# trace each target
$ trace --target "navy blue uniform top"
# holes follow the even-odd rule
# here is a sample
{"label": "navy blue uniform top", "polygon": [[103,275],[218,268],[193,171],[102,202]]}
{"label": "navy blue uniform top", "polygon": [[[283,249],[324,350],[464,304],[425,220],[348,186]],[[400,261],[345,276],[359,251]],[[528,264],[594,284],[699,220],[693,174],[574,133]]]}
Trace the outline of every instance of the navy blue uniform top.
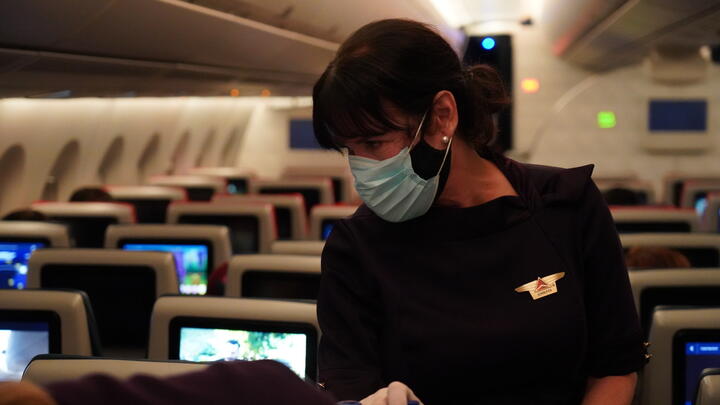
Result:
{"label": "navy blue uniform top", "polygon": [[[496,404],[580,404],[588,376],[626,375],[640,369],[645,361],[642,337],[619,241],[608,207],[590,177],[592,166],[568,169],[522,164],[495,154],[489,157],[512,184],[519,196],[504,196],[475,207],[463,208],[433,207],[424,216],[402,223],[385,222],[362,205],[353,216],[336,224],[323,252],[321,286],[318,301],[318,315],[323,334],[319,352],[320,380],[339,399],[361,399],[396,379],[409,385],[426,405],[487,403]],[[529,292],[518,293],[514,289],[535,279],[562,272],[566,275],[555,283],[559,292],[533,300]]]}

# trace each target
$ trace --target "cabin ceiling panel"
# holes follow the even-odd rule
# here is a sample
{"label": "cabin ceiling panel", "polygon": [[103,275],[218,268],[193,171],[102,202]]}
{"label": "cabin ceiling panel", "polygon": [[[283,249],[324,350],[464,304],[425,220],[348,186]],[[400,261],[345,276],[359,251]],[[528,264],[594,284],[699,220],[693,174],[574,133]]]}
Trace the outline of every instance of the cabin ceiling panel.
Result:
{"label": "cabin ceiling panel", "polygon": [[429,0],[395,0],[391,1],[381,0],[349,1],[325,0],[321,1],[291,0],[184,0],[190,3],[261,22],[266,24],[334,42],[341,42],[357,29],[369,22],[386,18],[407,18],[439,25],[448,24],[435,9]]}
{"label": "cabin ceiling panel", "polygon": [[[240,83],[262,84],[268,87],[306,93],[334,55],[337,44],[175,0],[79,0],[69,7],[67,3],[44,0],[0,1],[0,85],[4,94],[27,88],[30,95],[49,86],[81,92],[95,91],[97,95],[110,95],[119,88],[123,91],[157,90],[154,94],[228,94],[229,88],[238,88]],[[105,79],[108,91],[102,92]],[[18,81],[31,78],[32,82]]]}
{"label": "cabin ceiling panel", "polygon": [[58,48],[75,53],[103,54],[101,52],[112,52],[109,56],[160,61],[178,62],[223,67],[299,73],[319,75],[332,57],[338,45],[278,29],[176,1],[156,0],[124,0],[114,4],[108,11],[89,23],[86,27],[71,38],[58,44]]}
{"label": "cabin ceiling panel", "polygon": [[447,19],[451,20],[454,25],[459,26],[465,26],[490,22],[505,21],[519,21],[527,17],[538,18],[540,13],[540,6],[542,2],[538,0],[505,0],[501,1],[493,0],[434,0],[438,8],[443,9],[447,15]]}
{"label": "cabin ceiling panel", "polygon": [[71,2],[46,0],[2,0],[0,4],[0,46],[8,47],[13,46],[24,48],[33,48],[48,49],[83,27],[85,23],[106,10],[115,0],[75,0]]}
{"label": "cabin ceiling panel", "polygon": [[[570,61],[593,70],[606,70],[641,61],[655,46],[669,44],[688,48],[720,43],[720,34],[717,27],[720,27],[720,0],[649,0],[625,1],[614,10],[606,15],[595,13],[596,19],[582,19],[582,15],[588,15],[601,4],[596,0],[581,0],[582,7],[574,7],[575,12],[564,16],[556,24],[567,27],[554,37],[554,49],[557,54]],[[563,1],[558,0],[546,2],[546,11],[557,7]],[[579,27],[576,22],[584,22],[583,26]],[[575,20],[575,26],[568,23]]]}

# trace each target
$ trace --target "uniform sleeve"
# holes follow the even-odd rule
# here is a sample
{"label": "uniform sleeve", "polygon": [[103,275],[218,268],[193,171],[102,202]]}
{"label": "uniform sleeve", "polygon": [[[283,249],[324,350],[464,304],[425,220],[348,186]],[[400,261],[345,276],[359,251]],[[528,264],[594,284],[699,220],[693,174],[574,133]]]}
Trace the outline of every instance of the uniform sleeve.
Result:
{"label": "uniform sleeve", "polygon": [[588,371],[591,376],[598,377],[628,374],[639,370],[645,363],[645,352],[640,325],[635,307],[620,241],[610,212],[599,190],[592,181],[588,179],[588,184],[585,191],[580,214],[584,271],[584,283],[589,342],[588,353]]}
{"label": "uniform sleeve", "polygon": [[382,387],[379,352],[380,305],[378,296],[368,273],[363,271],[351,234],[345,222],[341,221],[335,227],[326,243],[322,256],[322,273],[317,306],[318,318],[322,333],[319,352],[319,361],[320,383],[340,400],[359,400],[373,393]]}
{"label": "uniform sleeve", "polygon": [[228,405],[275,405],[287,403],[307,405],[333,405],[334,401],[329,395],[304,382],[286,367],[277,362],[267,361],[218,363],[203,370],[165,378],[161,378],[144,375],[135,376],[127,380],[122,380],[101,374],[93,375],[76,380],[51,384],[46,389],[59,405],[101,404],[106,405],[180,405],[189,404]]}

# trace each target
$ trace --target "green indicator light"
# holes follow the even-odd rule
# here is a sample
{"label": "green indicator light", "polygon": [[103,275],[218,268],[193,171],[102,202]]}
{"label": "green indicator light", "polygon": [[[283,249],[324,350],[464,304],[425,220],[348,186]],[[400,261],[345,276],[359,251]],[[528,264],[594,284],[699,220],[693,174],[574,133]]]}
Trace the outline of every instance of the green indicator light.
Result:
{"label": "green indicator light", "polygon": [[616,125],[616,117],[613,111],[600,111],[597,115],[597,124],[599,128],[603,128],[605,129],[610,128],[614,128]]}

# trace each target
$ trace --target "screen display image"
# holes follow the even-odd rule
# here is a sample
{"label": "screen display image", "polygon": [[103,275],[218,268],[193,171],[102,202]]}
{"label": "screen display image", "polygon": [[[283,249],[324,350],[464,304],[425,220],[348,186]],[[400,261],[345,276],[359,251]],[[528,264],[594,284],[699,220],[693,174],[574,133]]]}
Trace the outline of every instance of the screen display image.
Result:
{"label": "screen display image", "polygon": [[700,376],[705,369],[714,368],[720,368],[720,342],[687,342],[685,345],[685,380],[684,405],[693,405],[695,400],[695,396]]}
{"label": "screen display image", "polygon": [[45,247],[44,243],[34,242],[0,242],[0,289],[24,289],[26,285],[29,258],[35,250]]}
{"label": "screen display image", "polygon": [[694,205],[695,210],[698,216],[702,216],[707,208],[708,204],[706,196],[703,196],[696,199]]}
{"label": "screen display image", "polygon": [[322,240],[327,240],[329,236],[333,229],[336,222],[335,220],[324,220],[322,224]]}
{"label": "screen display image", "polygon": [[47,322],[17,322],[19,321],[8,322],[0,321],[0,381],[17,381],[21,379],[22,373],[33,357],[39,354],[47,354],[49,351],[49,327]]}
{"label": "screen display image", "polygon": [[248,360],[261,360],[265,359],[274,360],[284,364],[301,377],[305,379],[306,369],[306,361],[307,335],[300,333],[288,333],[204,328],[180,327],[179,359],[196,362],[217,361]]}
{"label": "screen display image", "polygon": [[228,179],[227,184],[227,194],[248,194],[248,187],[247,180],[239,178],[237,179]]}
{"label": "screen display image", "polygon": [[141,251],[159,251],[172,253],[175,260],[180,290],[181,294],[202,295],[207,292],[208,275],[209,254],[207,245],[175,244],[153,244],[145,243],[141,244],[130,243],[122,245],[124,250]]}

